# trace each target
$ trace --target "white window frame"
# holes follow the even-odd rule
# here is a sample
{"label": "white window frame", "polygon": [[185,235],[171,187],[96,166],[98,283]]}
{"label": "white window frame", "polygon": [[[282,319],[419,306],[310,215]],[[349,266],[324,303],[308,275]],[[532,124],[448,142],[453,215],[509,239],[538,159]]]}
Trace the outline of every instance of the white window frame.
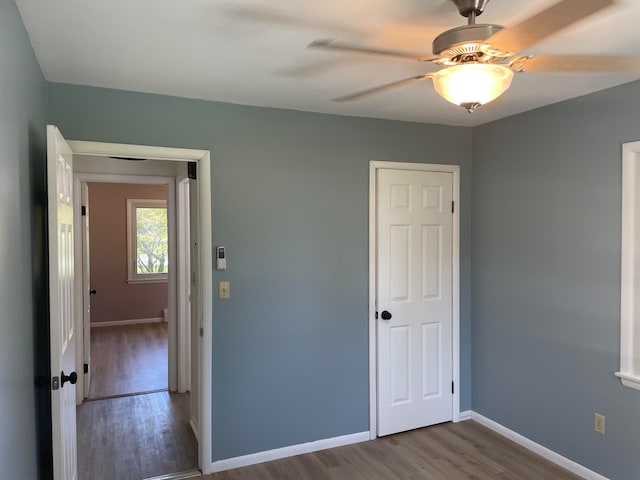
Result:
{"label": "white window frame", "polygon": [[621,253],[621,317],[620,370],[614,374],[620,378],[623,385],[633,389],[640,390],[640,294],[636,293],[640,285],[640,217],[640,189],[640,142],[623,143],[622,174],[622,212]]}
{"label": "white window frame", "polygon": [[167,201],[155,199],[127,199],[127,283],[131,284],[148,283],[164,283],[168,282],[168,273],[142,274],[138,274],[136,266],[137,260],[137,235],[136,212],[136,208],[163,208],[167,209]]}

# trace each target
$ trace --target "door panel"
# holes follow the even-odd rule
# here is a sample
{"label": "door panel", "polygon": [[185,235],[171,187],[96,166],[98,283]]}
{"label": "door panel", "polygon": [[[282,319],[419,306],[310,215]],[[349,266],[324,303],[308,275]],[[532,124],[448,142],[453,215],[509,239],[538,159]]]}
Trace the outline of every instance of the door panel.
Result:
{"label": "door panel", "polygon": [[453,415],[453,396],[451,392],[452,373],[452,338],[453,310],[452,269],[453,215],[450,208],[453,195],[453,177],[452,173],[380,169],[377,178],[377,245],[377,307],[379,312],[388,311],[392,317],[386,321],[381,314],[377,322],[378,374],[378,435],[385,435],[451,420]]}
{"label": "door panel", "polygon": [[410,301],[409,295],[411,284],[410,272],[411,268],[410,261],[410,253],[411,225],[390,225],[390,261],[390,298],[392,302],[406,302]]}
{"label": "door panel", "polygon": [[439,395],[441,383],[440,378],[440,359],[441,329],[440,324],[435,323],[433,324],[422,324],[421,338],[422,340],[422,362],[421,366],[422,374],[422,394],[423,398]]}
{"label": "door panel", "polygon": [[56,127],[49,125],[47,129],[47,165],[49,257],[50,323],[51,341],[52,417],[54,480],[77,480],[76,435],[76,400],[75,381],[66,381],[63,375],[70,376],[75,372],[74,277],[73,216],[72,187],[73,183],[72,152]]}
{"label": "door panel", "polygon": [[439,298],[440,294],[441,277],[441,269],[440,260],[442,256],[441,247],[441,237],[442,227],[439,225],[422,225],[422,232],[421,273],[422,298],[423,300]]}
{"label": "door panel", "polygon": [[390,368],[394,373],[391,377],[391,404],[395,405],[409,401],[411,396],[410,392],[411,382],[411,357],[410,353],[411,349],[409,325],[401,325],[390,328]]}

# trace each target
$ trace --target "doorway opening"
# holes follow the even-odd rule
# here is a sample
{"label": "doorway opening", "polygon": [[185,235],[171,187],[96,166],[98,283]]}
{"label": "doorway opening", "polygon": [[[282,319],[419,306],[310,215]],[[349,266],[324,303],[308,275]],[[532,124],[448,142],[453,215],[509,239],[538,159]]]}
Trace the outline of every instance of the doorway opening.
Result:
{"label": "doorway opening", "polygon": [[[121,478],[114,469],[118,465],[137,478],[205,469],[210,462],[210,384],[210,342],[203,341],[212,334],[201,318],[210,318],[211,302],[201,292],[211,284],[210,236],[210,181],[208,152],[189,150],[69,141],[74,157],[75,201],[78,213],[76,220],[76,253],[76,324],[78,335],[76,354],[78,376],[78,472],[83,473],[83,446],[91,450],[91,436],[111,434],[118,461],[110,462],[103,444],[98,457],[89,459],[92,471],[83,474],[88,477]],[[155,287],[165,290],[162,308],[155,304],[156,315],[112,315],[108,320],[90,307],[100,294],[109,292],[91,277],[90,259],[91,251],[91,234],[91,201],[98,197],[91,187],[108,185],[151,188],[158,185],[165,190],[168,264],[155,274],[167,274],[163,279],[132,279],[130,273],[120,286]],[[113,307],[128,307],[132,304],[121,291],[104,300]],[[106,342],[107,361],[100,363],[98,341],[111,336]],[[138,362],[146,358],[151,363],[147,380]],[[144,200],[149,196],[138,193],[126,195],[128,200]],[[202,178],[203,189],[190,177],[196,170]],[[107,372],[106,384],[99,389],[101,368]],[[173,448],[158,444],[159,437],[166,439]],[[133,356],[127,360],[117,352],[118,348]],[[122,270],[132,262],[130,258],[118,267]],[[136,337],[152,337],[137,345]],[[139,255],[149,260],[149,252],[139,251]],[[105,255],[108,263],[115,263],[113,255]],[[119,215],[127,208],[121,204],[117,209]],[[110,235],[109,241],[123,241]],[[140,287],[134,298],[140,300]],[[139,158],[148,159],[140,162],[131,160]],[[124,155],[127,159],[111,158]],[[127,417],[127,411],[136,417]]]}
{"label": "doorway opening", "polygon": [[[167,219],[168,184],[115,183],[84,181],[82,174],[77,174],[81,183],[82,205],[82,230],[83,283],[89,288],[89,304],[84,311],[85,319],[83,350],[84,362],[88,367],[84,376],[83,394],[85,401],[164,391],[169,389],[168,366],[171,361],[168,350],[168,319],[169,228]],[[177,328],[190,330],[190,310],[178,311]],[[185,249],[186,253],[178,252],[178,268],[182,259],[188,262],[189,250],[187,244],[176,247]],[[88,160],[79,155],[75,160],[76,169],[82,169]],[[190,384],[186,383],[183,393],[190,390]]]}

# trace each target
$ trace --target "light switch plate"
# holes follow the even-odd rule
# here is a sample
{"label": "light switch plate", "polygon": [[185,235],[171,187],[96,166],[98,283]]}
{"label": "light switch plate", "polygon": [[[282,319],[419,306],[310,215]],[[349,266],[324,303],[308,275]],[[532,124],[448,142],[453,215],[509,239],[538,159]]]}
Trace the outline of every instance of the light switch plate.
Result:
{"label": "light switch plate", "polygon": [[218,291],[219,299],[229,299],[230,297],[230,282],[226,281],[221,281],[220,283],[219,281],[219,286]]}

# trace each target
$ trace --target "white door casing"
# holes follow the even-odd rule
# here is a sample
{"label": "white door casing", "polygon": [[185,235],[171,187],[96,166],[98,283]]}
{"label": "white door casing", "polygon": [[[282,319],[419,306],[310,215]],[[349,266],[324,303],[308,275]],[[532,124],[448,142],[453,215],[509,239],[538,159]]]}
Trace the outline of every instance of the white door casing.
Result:
{"label": "white door casing", "polygon": [[[192,321],[200,326],[195,337],[198,355],[198,367],[192,373],[192,396],[197,395],[198,415],[198,422],[195,433],[198,438],[198,462],[203,474],[213,473],[214,467],[211,458],[212,431],[211,426],[212,342],[211,320],[212,316],[212,295],[201,295],[202,291],[212,292],[213,288],[211,272],[213,263],[211,229],[211,160],[209,151],[203,150],[138,145],[77,141],[68,141],[74,154],[107,157],[116,156],[178,162],[196,162],[199,180],[197,189],[190,181],[190,190],[194,195],[191,199],[191,227],[191,244],[201,246],[202,254],[192,256],[197,263],[192,290],[192,303],[195,294],[197,303],[192,310]],[[94,181],[121,182],[123,176],[114,174],[98,174],[84,173],[77,175],[79,181]],[[158,177],[149,180],[138,177],[140,181],[135,183],[157,183]],[[193,391],[194,382],[200,386],[196,394]],[[171,184],[175,186],[174,178]]]}
{"label": "white door casing", "polygon": [[204,317],[200,311],[203,299],[199,279],[203,278],[201,271],[202,265],[198,244],[199,218],[201,214],[198,199],[201,194],[200,182],[190,178],[188,187],[190,208],[189,237],[189,256],[191,276],[190,283],[189,308],[191,343],[192,347],[190,352],[191,356],[191,416],[190,423],[194,432],[202,431],[201,423],[202,411],[206,406],[202,404],[203,395],[201,394],[202,382],[201,361],[205,352],[202,348],[202,344],[198,340],[204,330]]}
{"label": "white door casing", "polygon": [[[373,343],[377,368],[375,400],[377,417],[372,419],[372,432],[383,435],[457,419],[459,411],[459,394],[452,392],[452,382],[458,379],[458,336],[457,216],[452,211],[452,203],[457,195],[457,167],[375,163],[375,200],[373,222],[375,239],[374,292],[379,319],[374,320],[377,334]],[[382,319],[384,311],[391,314],[391,319]],[[437,167],[437,171],[424,171],[429,167]]]}
{"label": "white door casing", "polygon": [[[83,296],[82,294],[83,334],[82,336],[83,342],[82,348],[83,352],[83,359],[82,364],[91,365],[90,334],[90,315],[91,295],[90,266],[89,221],[89,203],[88,186],[86,182],[82,183],[81,192],[82,215],[81,216],[81,238],[83,243],[81,248],[82,266],[82,272],[81,279]],[[83,376],[83,398],[88,398],[89,394],[91,377],[91,369],[88,367],[86,372]]]}
{"label": "white door casing", "polygon": [[54,480],[77,480],[76,424],[76,395],[75,382],[65,381],[63,375],[70,376],[75,372],[74,276],[73,185],[72,152],[56,126],[47,125],[47,180],[48,200],[50,323],[52,400],[52,427]]}

